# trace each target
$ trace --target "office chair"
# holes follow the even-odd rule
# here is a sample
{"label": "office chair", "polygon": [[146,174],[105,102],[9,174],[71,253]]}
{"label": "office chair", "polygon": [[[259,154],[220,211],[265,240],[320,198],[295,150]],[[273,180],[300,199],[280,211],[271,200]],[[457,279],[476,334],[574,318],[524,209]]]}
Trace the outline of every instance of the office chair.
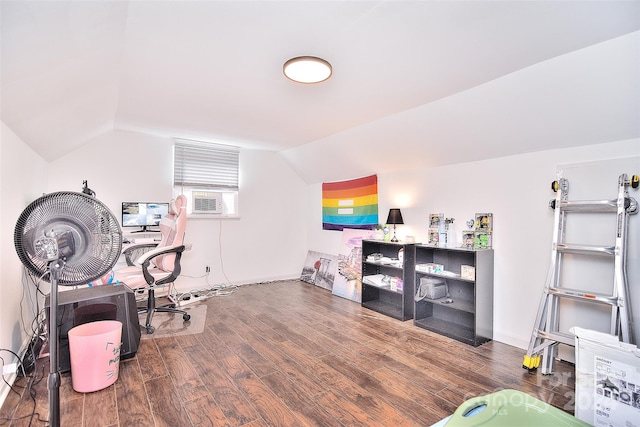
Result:
{"label": "office chair", "polygon": [[157,288],[172,284],[181,272],[180,260],[185,248],[183,242],[186,226],[186,196],[180,195],[170,203],[169,213],[162,218],[159,225],[162,237],[158,244],[145,244],[132,246],[124,251],[125,258],[128,266],[114,272],[114,280],[124,283],[135,291],[147,292],[147,302],[146,307],[138,307],[138,311],[147,313],[145,328],[150,335],[154,332],[154,328],[151,324],[152,319],[155,312],[164,312],[182,314],[184,322],[191,318],[187,312],[177,309],[174,302],[157,307],[155,292]]}

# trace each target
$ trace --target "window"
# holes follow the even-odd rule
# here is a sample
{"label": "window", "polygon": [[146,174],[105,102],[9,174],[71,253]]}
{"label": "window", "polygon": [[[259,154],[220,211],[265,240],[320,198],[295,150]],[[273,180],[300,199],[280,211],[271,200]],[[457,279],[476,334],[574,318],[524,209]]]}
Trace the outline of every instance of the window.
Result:
{"label": "window", "polygon": [[209,217],[213,216],[238,217],[239,167],[239,148],[231,146],[187,140],[175,140],[174,151],[174,194],[186,194],[188,200],[187,211],[188,215]]}

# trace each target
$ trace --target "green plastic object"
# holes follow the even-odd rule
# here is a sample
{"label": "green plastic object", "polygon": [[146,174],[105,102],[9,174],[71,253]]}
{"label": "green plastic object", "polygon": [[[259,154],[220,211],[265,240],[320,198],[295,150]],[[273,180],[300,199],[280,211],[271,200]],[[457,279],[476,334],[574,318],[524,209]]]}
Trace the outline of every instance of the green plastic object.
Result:
{"label": "green plastic object", "polygon": [[525,393],[515,390],[508,389],[470,399],[461,404],[446,423],[445,427],[502,426],[506,427],[527,426],[543,426],[547,427],[558,426],[570,426],[589,427],[590,425],[571,415],[540,400]]}

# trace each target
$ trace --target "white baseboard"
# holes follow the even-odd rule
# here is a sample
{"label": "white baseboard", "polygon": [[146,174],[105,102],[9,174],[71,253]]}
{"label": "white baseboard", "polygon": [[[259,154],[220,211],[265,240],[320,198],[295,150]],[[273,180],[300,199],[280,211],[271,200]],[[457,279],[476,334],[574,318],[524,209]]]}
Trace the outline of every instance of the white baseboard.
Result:
{"label": "white baseboard", "polygon": [[494,329],[493,340],[509,345],[522,349],[523,349],[525,352],[529,345],[529,338],[522,338],[524,337],[501,332]]}

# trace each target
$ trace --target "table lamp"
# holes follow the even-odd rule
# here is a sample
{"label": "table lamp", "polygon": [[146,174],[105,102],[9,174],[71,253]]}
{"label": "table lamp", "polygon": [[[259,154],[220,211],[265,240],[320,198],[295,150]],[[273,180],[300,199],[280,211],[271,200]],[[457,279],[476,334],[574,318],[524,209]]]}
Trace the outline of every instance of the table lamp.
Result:
{"label": "table lamp", "polygon": [[393,224],[394,228],[394,232],[393,237],[390,242],[398,242],[398,240],[396,236],[396,224],[404,224],[402,216],[400,209],[396,208],[393,208],[389,210],[389,212],[388,217],[386,223],[389,224]]}

